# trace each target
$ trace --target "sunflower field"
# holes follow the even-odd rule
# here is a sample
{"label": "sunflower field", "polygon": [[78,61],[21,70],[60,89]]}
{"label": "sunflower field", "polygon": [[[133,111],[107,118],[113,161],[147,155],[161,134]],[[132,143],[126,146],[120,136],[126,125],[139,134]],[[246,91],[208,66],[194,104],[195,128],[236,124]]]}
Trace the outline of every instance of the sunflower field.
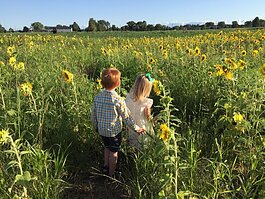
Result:
{"label": "sunflower field", "polygon": [[265,198],[265,29],[240,30],[212,31],[169,32],[129,33],[116,32],[102,33],[51,34],[46,33],[12,34],[0,34],[0,198],[61,198],[66,188],[72,185],[68,181],[72,174],[78,171],[90,172],[100,168],[103,160],[103,148],[99,135],[93,130],[90,118],[93,98],[101,90],[100,73],[106,67],[117,67],[121,72],[121,86],[116,90],[120,95],[125,97],[138,74],[150,73],[155,80],[151,97],[154,101],[152,124],[155,132],[147,132],[150,141],[139,151],[128,146],[124,130],[120,163],[122,176],[119,182],[132,198],[219,198]]}

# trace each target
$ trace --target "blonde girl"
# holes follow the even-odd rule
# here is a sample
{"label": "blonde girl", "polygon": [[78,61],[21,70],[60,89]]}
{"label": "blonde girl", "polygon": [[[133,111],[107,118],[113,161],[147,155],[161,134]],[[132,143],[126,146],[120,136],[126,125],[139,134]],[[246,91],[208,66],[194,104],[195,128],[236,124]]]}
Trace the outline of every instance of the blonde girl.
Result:
{"label": "blonde girl", "polygon": [[[153,100],[149,98],[150,93],[152,88],[152,84],[154,80],[151,76],[149,72],[145,75],[138,75],[133,86],[127,96],[125,102],[131,113],[131,115],[136,124],[150,133],[152,131],[152,127],[150,121],[149,121],[151,114],[151,108],[153,104]],[[140,135],[136,133],[129,129],[128,139],[129,145],[138,148],[138,149],[142,147],[144,143],[148,140],[146,135]]]}

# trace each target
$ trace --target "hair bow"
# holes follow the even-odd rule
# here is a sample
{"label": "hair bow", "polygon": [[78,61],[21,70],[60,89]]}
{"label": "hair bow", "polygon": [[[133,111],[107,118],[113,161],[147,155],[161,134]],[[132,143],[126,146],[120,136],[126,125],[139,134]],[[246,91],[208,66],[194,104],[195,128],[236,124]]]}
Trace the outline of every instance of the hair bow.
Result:
{"label": "hair bow", "polygon": [[146,73],[145,77],[152,83],[153,83],[155,79],[151,77],[151,74],[150,73]]}

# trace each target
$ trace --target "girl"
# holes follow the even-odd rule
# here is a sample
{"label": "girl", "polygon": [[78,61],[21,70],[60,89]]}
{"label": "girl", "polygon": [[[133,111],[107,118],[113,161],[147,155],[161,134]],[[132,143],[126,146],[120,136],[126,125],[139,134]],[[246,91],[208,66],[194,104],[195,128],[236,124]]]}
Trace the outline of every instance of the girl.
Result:
{"label": "girl", "polygon": [[[129,93],[127,94],[125,102],[131,113],[131,115],[137,125],[145,130],[150,133],[152,131],[152,127],[150,122],[149,121],[151,114],[151,108],[153,104],[153,100],[149,98],[148,98],[150,94],[152,88],[152,84],[154,80],[151,76],[149,72],[145,75],[139,75],[136,79],[134,84]],[[129,145],[130,145],[139,149],[143,146],[144,142],[148,141],[147,140],[147,136],[145,135],[140,135],[129,129],[129,135],[128,139]]]}

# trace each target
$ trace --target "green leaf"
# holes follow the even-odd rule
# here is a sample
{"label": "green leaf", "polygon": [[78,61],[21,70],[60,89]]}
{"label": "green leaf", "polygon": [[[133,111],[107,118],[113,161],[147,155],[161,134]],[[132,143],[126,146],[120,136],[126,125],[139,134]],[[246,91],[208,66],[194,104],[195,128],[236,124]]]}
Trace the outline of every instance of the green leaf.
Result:
{"label": "green leaf", "polygon": [[16,175],[15,180],[16,183],[20,185],[24,185],[30,181],[32,180],[31,175],[29,172],[30,171],[25,171],[23,175]]}
{"label": "green leaf", "polygon": [[7,114],[12,117],[13,116],[17,115],[16,114],[16,111],[12,109],[8,111],[7,110]]}

